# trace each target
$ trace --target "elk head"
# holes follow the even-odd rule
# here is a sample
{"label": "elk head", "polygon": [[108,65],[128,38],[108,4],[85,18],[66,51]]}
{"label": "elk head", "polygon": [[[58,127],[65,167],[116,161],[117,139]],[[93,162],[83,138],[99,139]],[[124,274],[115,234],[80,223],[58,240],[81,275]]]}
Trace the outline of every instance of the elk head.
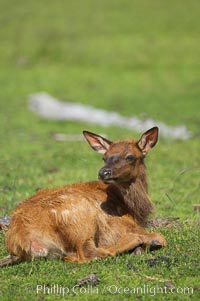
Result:
{"label": "elk head", "polygon": [[131,183],[137,176],[139,172],[139,168],[144,158],[149,150],[154,147],[157,142],[158,138],[158,127],[154,127],[144,133],[138,141],[131,139],[114,142],[112,142],[96,134],[86,131],[82,131],[85,137],[92,149],[103,155],[103,159],[105,164],[99,171],[99,179],[106,183]]}

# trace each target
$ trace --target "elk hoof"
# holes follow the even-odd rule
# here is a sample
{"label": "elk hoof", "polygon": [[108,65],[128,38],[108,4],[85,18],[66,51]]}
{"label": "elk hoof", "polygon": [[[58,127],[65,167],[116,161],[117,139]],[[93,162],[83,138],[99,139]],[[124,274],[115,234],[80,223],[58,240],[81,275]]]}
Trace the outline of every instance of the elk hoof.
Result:
{"label": "elk hoof", "polygon": [[131,254],[132,255],[141,255],[144,251],[142,247],[140,246],[138,247],[136,247]]}
{"label": "elk hoof", "polygon": [[151,251],[157,250],[163,247],[163,245],[157,240],[153,240],[150,242],[149,249]]}

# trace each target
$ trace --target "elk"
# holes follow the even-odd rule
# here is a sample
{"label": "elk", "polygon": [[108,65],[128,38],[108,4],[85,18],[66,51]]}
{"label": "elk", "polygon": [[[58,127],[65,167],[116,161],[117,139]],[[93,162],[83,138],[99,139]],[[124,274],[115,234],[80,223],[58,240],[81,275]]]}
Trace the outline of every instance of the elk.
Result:
{"label": "elk", "polygon": [[6,235],[6,244],[10,255],[0,265],[23,261],[38,257],[55,258],[59,257],[69,262],[87,262],[94,259],[100,259],[133,250],[139,247],[152,250],[166,246],[166,241],[160,233],[149,233],[144,228],[148,217],[154,208],[147,194],[148,188],[144,162],[144,158],[149,150],[156,145],[158,137],[158,128],[154,127],[144,133],[138,141],[130,139],[114,142],[108,140],[99,135],[87,131],[83,131],[84,136],[93,150],[103,155],[104,165],[98,172],[99,181],[71,184],[62,187],[42,190],[21,202],[12,213],[10,225]]}

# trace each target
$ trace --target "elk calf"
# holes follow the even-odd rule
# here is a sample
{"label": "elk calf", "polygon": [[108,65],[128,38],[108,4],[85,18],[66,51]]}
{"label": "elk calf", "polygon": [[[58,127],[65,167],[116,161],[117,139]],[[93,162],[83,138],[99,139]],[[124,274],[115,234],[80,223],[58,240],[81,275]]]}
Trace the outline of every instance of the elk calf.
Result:
{"label": "elk calf", "polygon": [[139,140],[128,140],[112,142],[100,136],[87,131],[82,132],[92,148],[103,155],[105,166],[99,170],[99,181],[73,184],[57,188],[43,190],[20,203],[11,215],[11,223],[6,235],[6,244],[11,256],[3,264],[27,260],[37,257],[45,257],[50,258],[59,257],[71,262],[85,262],[95,259],[99,259],[133,250],[137,247],[154,249],[167,245],[164,237],[158,233],[149,233],[143,228],[152,209],[152,204],[147,194],[147,184],[144,161],[147,152],[156,144],[158,136],[158,128],[154,127],[143,134]]}

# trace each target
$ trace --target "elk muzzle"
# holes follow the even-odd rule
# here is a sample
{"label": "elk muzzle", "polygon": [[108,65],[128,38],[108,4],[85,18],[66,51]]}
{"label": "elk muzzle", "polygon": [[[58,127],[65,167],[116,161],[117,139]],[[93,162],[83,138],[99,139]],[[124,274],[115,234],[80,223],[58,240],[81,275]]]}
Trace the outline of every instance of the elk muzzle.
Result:
{"label": "elk muzzle", "polygon": [[112,170],[110,168],[104,167],[102,168],[101,168],[98,174],[99,179],[106,182],[106,181],[111,180],[112,180]]}

